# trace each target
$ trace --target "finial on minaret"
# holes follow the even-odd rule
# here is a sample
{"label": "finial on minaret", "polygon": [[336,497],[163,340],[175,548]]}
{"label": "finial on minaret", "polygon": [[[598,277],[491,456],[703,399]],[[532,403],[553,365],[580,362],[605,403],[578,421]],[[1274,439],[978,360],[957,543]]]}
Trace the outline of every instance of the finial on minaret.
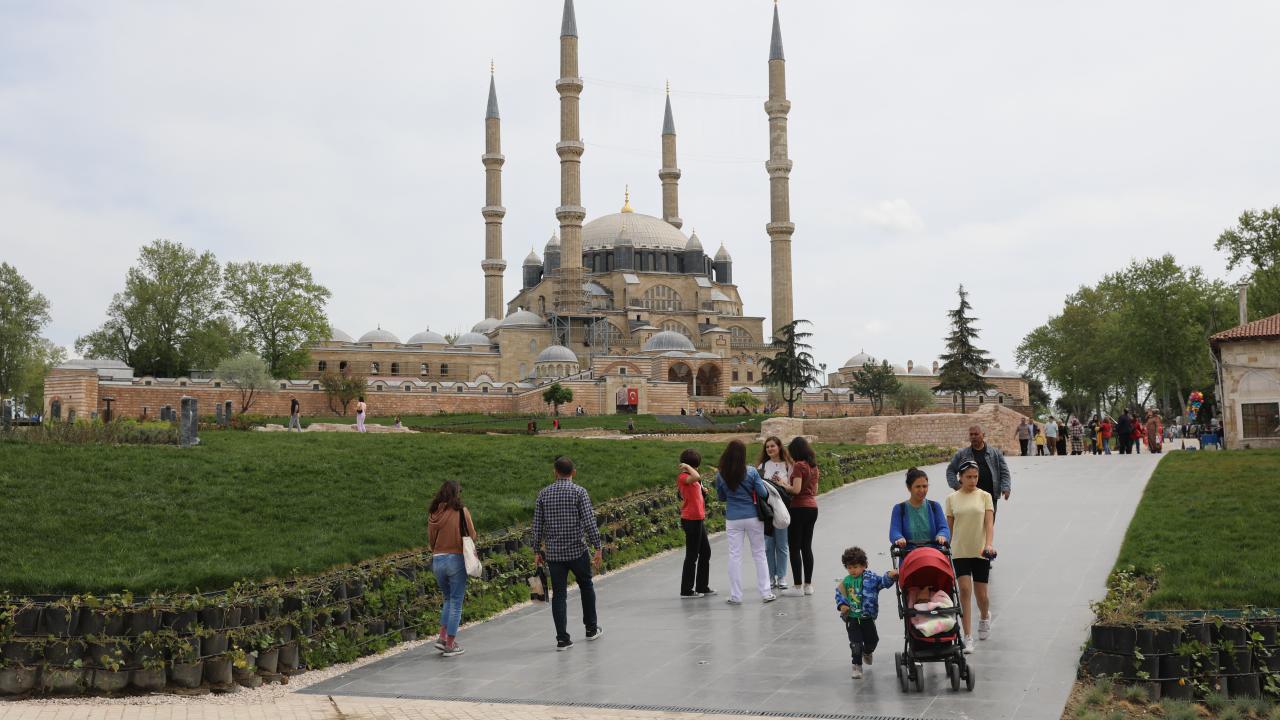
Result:
{"label": "finial on minaret", "polygon": [[624,205],[621,210],[621,212],[626,213],[630,213],[635,212],[629,202],[629,185],[626,185],[624,191]]}
{"label": "finial on minaret", "polygon": [[499,111],[496,93],[495,74],[494,62],[491,59],[491,80],[488,99],[486,118],[499,119]]}
{"label": "finial on minaret", "polygon": [[563,12],[562,23],[561,37],[577,37],[576,20],[574,9],[573,0],[565,0]]}
{"label": "finial on minaret", "polygon": [[670,97],[669,81],[668,81],[662,135],[675,135],[673,115]]}
{"label": "finial on minaret", "polygon": [[775,6],[773,17],[773,22],[770,53],[769,60],[785,60],[780,25],[777,3],[777,0],[774,1]]}

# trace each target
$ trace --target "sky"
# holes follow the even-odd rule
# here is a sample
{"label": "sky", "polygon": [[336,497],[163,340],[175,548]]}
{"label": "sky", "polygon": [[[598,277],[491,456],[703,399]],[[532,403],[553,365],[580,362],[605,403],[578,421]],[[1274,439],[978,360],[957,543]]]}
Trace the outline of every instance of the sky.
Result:
{"label": "sky", "polygon": [[[331,323],[355,337],[379,325],[405,338],[423,329],[467,330],[483,316],[483,124],[491,60],[495,63],[503,136],[505,298],[519,290],[521,260],[556,230],[560,0],[394,1],[367,4],[317,0],[197,3],[0,0],[0,259],[16,266],[51,302],[48,338],[68,347],[99,324],[142,245],[161,237],[214,253],[220,261],[304,262],[332,292]],[[1280,3],[1268,2],[831,2],[781,0],[788,83],[795,315],[813,322],[815,355],[833,371],[860,350],[898,364],[929,364],[940,352],[959,284],[969,289],[982,345],[1007,370],[1024,335],[1060,310],[1065,295],[1136,259],[1165,253],[1232,280],[1212,242],[1244,210],[1280,203],[1280,92]],[[583,197],[589,218],[619,211],[627,185],[636,211],[660,216],[660,141],[664,83],[670,81],[679,148],[681,215],[710,251],[727,246],[747,315],[769,315],[767,120],[763,109],[772,6],[768,0],[577,0],[582,95]]]}

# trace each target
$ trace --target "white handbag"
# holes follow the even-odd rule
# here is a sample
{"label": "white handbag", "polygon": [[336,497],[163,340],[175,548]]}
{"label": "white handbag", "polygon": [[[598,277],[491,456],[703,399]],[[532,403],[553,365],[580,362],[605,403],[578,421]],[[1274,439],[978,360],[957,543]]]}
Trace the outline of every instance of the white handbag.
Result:
{"label": "white handbag", "polygon": [[775,529],[786,529],[790,523],[790,514],[788,509],[782,499],[779,491],[766,481],[765,485],[768,490],[768,495],[767,502],[773,514],[773,525]]}
{"label": "white handbag", "polygon": [[464,512],[461,508],[459,511],[460,533],[462,536],[462,541],[463,555],[466,574],[471,577],[477,578],[481,577],[483,568],[480,560],[478,554],[474,539],[466,533],[466,520]]}

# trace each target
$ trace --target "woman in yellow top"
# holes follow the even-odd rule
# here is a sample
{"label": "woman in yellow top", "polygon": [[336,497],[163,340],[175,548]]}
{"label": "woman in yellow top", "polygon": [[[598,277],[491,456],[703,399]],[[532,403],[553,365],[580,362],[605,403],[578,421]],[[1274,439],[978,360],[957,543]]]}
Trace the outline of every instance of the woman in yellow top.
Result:
{"label": "woman in yellow top", "polygon": [[961,487],[946,498],[944,510],[952,538],[952,557],[956,572],[961,602],[965,652],[973,652],[972,624],[972,600],[975,595],[981,615],[978,627],[979,639],[986,640],[990,629],[990,612],[988,590],[990,560],[996,553],[993,543],[994,523],[994,504],[989,493],[978,488],[979,467],[976,461],[969,460],[962,463],[959,468]]}

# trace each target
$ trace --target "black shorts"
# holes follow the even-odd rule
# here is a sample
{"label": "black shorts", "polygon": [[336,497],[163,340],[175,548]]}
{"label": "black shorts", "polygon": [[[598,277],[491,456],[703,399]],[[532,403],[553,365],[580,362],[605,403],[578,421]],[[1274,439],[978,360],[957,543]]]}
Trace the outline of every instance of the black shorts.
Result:
{"label": "black shorts", "polygon": [[972,576],[974,582],[988,583],[990,574],[991,565],[990,561],[984,558],[954,558],[953,561],[957,576]]}

